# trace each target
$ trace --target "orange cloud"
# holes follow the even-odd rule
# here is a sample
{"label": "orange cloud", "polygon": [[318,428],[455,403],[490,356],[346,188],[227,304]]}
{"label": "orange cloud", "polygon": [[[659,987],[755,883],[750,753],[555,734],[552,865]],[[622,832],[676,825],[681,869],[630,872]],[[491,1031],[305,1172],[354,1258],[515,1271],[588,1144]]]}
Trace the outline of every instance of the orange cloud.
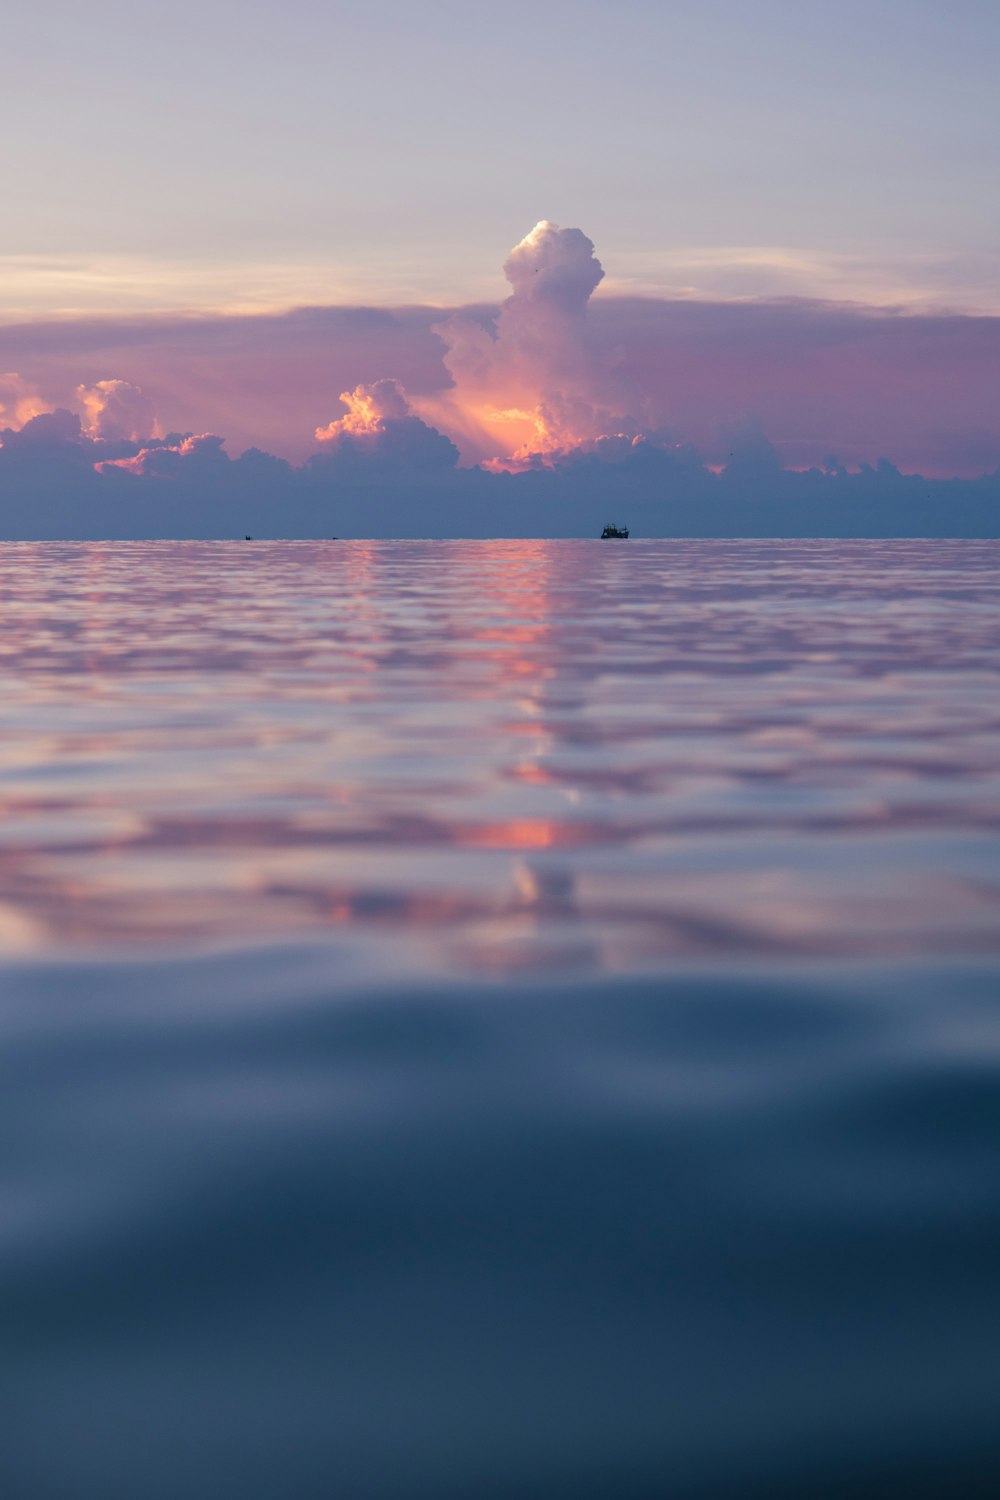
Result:
{"label": "orange cloud", "polygon": [[412,416],[410,405],[402,388],[394,379],[381,379],[368,386],[359,384],[354,390],[341,393],[339,400],[347,409],[347,415],[322,427],[316,427],[315,438],[322,443],[335,443],[342,437],[363,437],[375,436],[384,432],[387,421],[402,420]]}
{"label": "orange cloud", "polygon": [[13,371],[0,375],[0,425],[17,431],[34,417],[52,410],[52,406],[41,398],[38,388]]}

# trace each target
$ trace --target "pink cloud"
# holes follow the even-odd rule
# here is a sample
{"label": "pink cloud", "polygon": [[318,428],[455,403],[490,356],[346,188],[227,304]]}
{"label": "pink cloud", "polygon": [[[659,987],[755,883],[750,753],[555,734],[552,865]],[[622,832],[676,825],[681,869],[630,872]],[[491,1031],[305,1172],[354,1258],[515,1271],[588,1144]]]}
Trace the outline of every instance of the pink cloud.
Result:
{"label": "pink cloud", "polygon": [[25,380],[16,371],[0,375],[0,425],[11,430],[18,430],[34,417],[51,409],[43,399],[37,386]]}
{"label": "pink cloud", "polygon": [[79,385],[75,394],[83,413],[83,427],[88,435],[97,439],[139,441],[155,435],[156,419],[153,404],[138,386],[122,379],[101,379],[92,386]]}

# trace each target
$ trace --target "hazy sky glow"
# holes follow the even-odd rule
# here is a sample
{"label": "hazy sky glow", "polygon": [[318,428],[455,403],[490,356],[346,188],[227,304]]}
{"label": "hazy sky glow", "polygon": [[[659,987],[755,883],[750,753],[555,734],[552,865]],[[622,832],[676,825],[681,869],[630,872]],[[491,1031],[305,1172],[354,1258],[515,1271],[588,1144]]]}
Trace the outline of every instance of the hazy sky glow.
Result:
{"label": "hazy sky glow", "polygon": [[57,311],[275,307],[345,301],[454,303],[501,295],[496,254],[540,217],[586,226],[610,272],[601,294],[624,290],[701,297],[803,295],[976,309],[1000,309],[993,268],[1000,239],[996,163],[999,123],[1000,9],[990,0],[879,1],[703,0],[479,4],[244,0],[107,0],[98,8],[55,0],[6,10],[0,34],[5,60],[1,314],[38,316]]}

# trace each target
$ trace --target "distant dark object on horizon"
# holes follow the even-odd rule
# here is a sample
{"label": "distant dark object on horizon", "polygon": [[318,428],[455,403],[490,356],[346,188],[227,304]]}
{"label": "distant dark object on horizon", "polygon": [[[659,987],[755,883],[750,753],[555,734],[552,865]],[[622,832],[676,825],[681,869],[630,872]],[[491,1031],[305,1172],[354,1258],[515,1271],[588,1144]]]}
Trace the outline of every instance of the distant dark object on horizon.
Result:
{"label": "distant dark object on horizon", "polygon": [[252,541],[253,537],[249,534],[245,534],[245,540],[248,541]]}
{"label": "distant dark object on horizon", "polygon": [[601,535],[601,539],[610,539],[615,538],[624,539],[628,539],[629,535],[629,527],[619,527],[612,523],[608,523],[604,528]]}

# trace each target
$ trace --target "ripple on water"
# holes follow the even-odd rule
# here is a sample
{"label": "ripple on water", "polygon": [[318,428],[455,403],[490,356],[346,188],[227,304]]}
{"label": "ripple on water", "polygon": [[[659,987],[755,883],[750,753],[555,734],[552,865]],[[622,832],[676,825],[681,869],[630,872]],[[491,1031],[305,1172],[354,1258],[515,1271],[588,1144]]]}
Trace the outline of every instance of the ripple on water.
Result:
{"label": "ripple on water", "polygon": [[466,1496],[716,1500],[992,1496],[1000,1486],[996,1414],[1000,1241],[995,1142],[1000,1109],[1000,720],[997,543],[629,542],[625,551],[585,542],[16,545],[2,549],[0,805],[0,1294],[4,1302],[5,1491],[20,1500],[329,1500],[466,1500]]}

